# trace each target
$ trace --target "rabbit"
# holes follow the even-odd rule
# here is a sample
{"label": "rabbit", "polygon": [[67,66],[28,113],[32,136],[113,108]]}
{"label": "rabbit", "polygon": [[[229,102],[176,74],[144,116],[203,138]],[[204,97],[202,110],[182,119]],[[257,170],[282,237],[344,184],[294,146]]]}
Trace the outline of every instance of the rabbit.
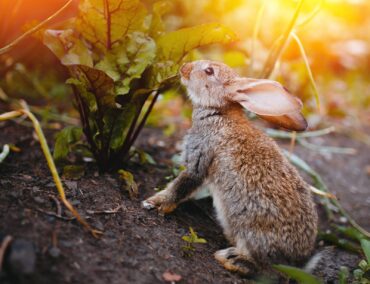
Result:
{"label": "rabbit", "polygon": [[170,213],[182,202],[186,201],[203,185],[207,185],[210,191],[218,220],[231,247],[217,251],[214,256],[226,269],[246,275],[255,273],[262,266],[280,261],[299,263],[307,259],[312,254],[316,238],[318,217],[308,184],[304,182],[295,168],[290,164],[274,141],[250,123],[245,115],[244,108],[271,122],[291,130],[302,131],[307,128],[307,122],[301,113],[302,103],[298,98],[293,96],[276,81],[261,79],[253,79],[241,77],[226,64],[205,60],[186,63],[180,68],[181,82],[186,88],[193,105],[192,126],[185,137],[183,145],[183,156],[185,168],[164,190],[143,201],[143,207],[147,209],[157,208],[161,213]]}

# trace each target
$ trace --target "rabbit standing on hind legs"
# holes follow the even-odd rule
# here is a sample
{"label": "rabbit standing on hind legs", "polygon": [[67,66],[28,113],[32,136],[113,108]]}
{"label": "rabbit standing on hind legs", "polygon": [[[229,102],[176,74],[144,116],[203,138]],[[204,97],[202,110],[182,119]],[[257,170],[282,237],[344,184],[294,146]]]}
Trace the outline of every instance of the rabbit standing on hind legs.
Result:
{"label": "rabbit standing on hind legs", "polygon": [[184,140],[183,151],[185,170],[163,190],[143,202],[143,206],[148,209],[155,208],[164,213],[168,213],[174,210],[178,204],[186,200],[201,186],[206,184],[210,189],[218,220],[223,229],[225,235],[232,246],[216,252],[215,257],[226,269],[244,274],[252,274],[264,265],[283,261],[296,263],[306,259],[312,253],[317,232],[317,213],[308,186],[301,178],[296,170],[283,155],[274,141],[252,125],[245,116],[243,107],[269,121],[289,129],[300,131],[306,129],[307,124],[300,111],[302,107],[301,101],[287,92],[279,83],[269,80],[252,79],[240,77],[229,67],[221,63],[204,60],[184,64],[180,71],[182,81],[193,104],[193,123]]}

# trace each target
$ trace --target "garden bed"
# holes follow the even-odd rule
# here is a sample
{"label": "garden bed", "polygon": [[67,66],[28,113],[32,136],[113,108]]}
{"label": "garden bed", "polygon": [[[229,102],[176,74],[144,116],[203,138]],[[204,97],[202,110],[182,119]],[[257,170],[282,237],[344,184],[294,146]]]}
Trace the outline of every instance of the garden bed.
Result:
{"label": "garden bed", "polygon": [[[57,212],[56,199],[57,193],[38,143],[34,140],[31,129],[11,122],[0,125],[0,145],[11,142],[23,150],[19,153],[12,153],[0,167],[0,236],[10,235],[15,239],[29,240],[35,248],[36,268],[30,276],[24,276],[19,273],[9,273],[14,267],[5,266],[5,270],[0,276],[0,283],[164,283],[163,273],[168,272],[180,275],[182,279],[180,283],[246,283],[250,281],[225,270],[214,260],[213,253],[218,249],[228,247],[221,229],[215,221],[210,199],[188,202],[182,205],[172,214],[163,217],[154,211],[146,211],[141,208],[140,201],[154,193],[154,188],[163,186],[169,181],[165,178],[172,175],[172,156],[177,153],[176,146],[179,139],[164,137],[159,129],[145,129],[136,145],[151,154],[156,161],[156,165],[142,165],[131,163],[128,170],[133,173],[139,188],[139,197],[130,198],[117,174],[99,174],[93,164],[88,164],[84,176],[77,180],[64,180],[68,199],[73,203],[81,214],[96,228],[104,231],[104,235],[99,239],[95,239],[74,220],[63,220],[50,214]],[[369,188],[370,178],[365,169],[370,163],[369,147],[339,135],[321,138],[325,144],[356,147],[358,154],[353,156],[323,156],[298,146],[295,151],[319,172],[330,188],[342,201],[345,208],[366,228],[370,228],[369,211]],[[199,236],[206,239],[208,243],[196,245],[196,249],[191,256],[185,254],[182,248],[185,244],[181,237],[189,233],[189,227],[193,227]],[[344,251],[338,250],[339,259],[353,270],[357,265],[359,258]],[[322,217],[321,227],[324,231],[329,224]],[[64,207],[62,216],[69,217]],[[46,133],[51,142],[53,133]],[[320,215],[324,216],[323,212],[320,208]]]}

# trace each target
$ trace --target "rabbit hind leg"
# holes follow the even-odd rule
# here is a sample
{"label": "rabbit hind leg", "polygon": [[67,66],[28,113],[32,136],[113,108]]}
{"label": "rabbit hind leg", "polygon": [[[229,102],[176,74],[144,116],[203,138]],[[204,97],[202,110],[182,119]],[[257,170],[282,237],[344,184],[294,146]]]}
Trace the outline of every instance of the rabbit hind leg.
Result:
{"label": "rabbit hind leg", "polygon": [[244,275],[249,275],[254,274],[255,270],[255,262],[249,254],[244,252],[242,253],[235,247],[231,247],[217,251],[214,255],[216,260],[221,264],[228,270],[234,272]]}

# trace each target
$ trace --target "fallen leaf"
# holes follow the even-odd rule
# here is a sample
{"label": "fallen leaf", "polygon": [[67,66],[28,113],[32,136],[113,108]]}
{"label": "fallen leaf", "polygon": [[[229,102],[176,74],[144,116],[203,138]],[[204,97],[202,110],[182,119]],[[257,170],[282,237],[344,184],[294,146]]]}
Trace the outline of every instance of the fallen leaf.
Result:
{"label": "fallen leaf", "polygon": [[174,273],[167,271],[168,272],[164,272],[162,276],[165,281],[167,282],[171,282],[171,283],[180,281],[182,278],[182,276],[175,273]]}

